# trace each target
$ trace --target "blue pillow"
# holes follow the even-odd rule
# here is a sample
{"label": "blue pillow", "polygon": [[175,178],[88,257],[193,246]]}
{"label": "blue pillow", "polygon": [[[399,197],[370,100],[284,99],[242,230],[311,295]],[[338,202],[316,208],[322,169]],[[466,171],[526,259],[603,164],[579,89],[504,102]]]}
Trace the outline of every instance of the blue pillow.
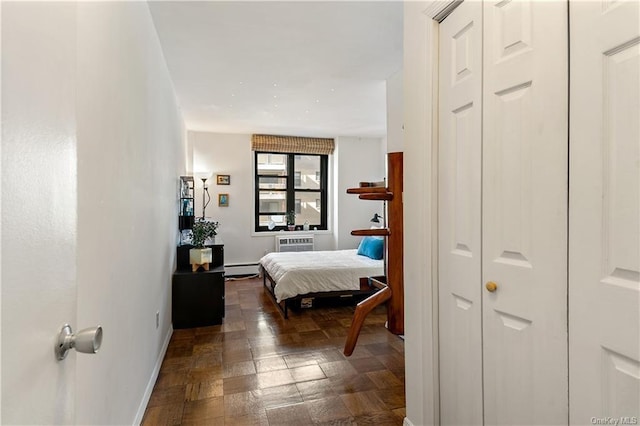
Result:
{"label": "blue pillow", "polygon": [[358,248],[357,254],[360,255],[366,256],[372,259],[379,260],[383,258],[384,252],[384,240],[381,238],[367,236],[362,239]]}

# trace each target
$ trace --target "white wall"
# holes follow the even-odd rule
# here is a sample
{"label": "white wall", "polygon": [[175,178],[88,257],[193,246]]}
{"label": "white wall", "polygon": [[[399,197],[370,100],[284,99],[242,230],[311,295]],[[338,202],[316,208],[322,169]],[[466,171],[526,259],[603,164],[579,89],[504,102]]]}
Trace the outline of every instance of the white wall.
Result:
{"label": "white wall", "polygon": [[387,118],[387,146],[388,152],[404,152],[403,131],[404,120],[403,91],[403,71],[400,70],[388,78],[386,82]]}
{"label": "white wall", "polygon": [[[211,200],[206,211],[206,216],[220,223],[218,233],[225,245],[225,264],[251,263],[256,262],[264,255],[265,251],[273,251],[274,237],[252,237],[253,221],[253,178],[251,142],[251,136],[244,134],[220,134],[197,132],[189,132],[190,142],[193,146],[193,160],[194,172],[205,172],[214,173],[208,183]],[[196,192],[195,199],[196,215],[202,215],[202,182],[196,179]],[[229,207],[218,207],[218,197],[220,193],[229,193]],[[230,175],[230,185],[216,185],[216,174]]]}
{"label": "white wall", "polygon": [[405,344],[405,370],[411,373],[406,376],[406,417],[405,424],[424,425],[438,424],[438,405],[436,388],[437,378],[437,359],[432,342],[437,339],[437,325],[434,321],[434,308],[438,298],[433,285],[437,272],[432,261],[433,248],[431,244],[437,242],[434,223],[436,215],[432,213],[433,185],[435,181],[432,164],[437,155],[432,149],[431,136],[434,131],[431,121],[432,109],[427,100],[434,96],[430,83],[433,77],[431,68],[432,60],[437,53],[437,41],[434,23],[424,12],[431,2],[417,1],[404,3],[404,91],[404,228]]}
{"label": "white wall", "polygon": [[73,422],[75,372],[74,355],[70,356],[71,362],[58,362],[54,357],[55,336],[65,322],[76,323],[76,178],[75,87],[76,5],[69,3],[12,3],[2,2],[2,255],[2,416],[0,424],[56,424]]}
{"label": "white wall", "polygon": [[[2,98],[3,110],[2,195],[3,199],[2,388],[2,424],[132,424],[140,420],[170,331],[170,283],[175,261],[178,176],[185,172],[184,130],[169,76],[146,3],[135,2],[71,3],[15,3],[3,3],[2,24],[3,51]],[[65,361],[54,360],[53,348],[57,332],[67,320],[75,330],[99,324],[104,327],[104,341],[98,355],[70,353]],[[160,328],[155,327],[155,312],[160,311]]]}
{"label": "white wall", "polygon": [[[100,323],[104,329],[104,346],[97,357],[78,356],[78,389],[77,424],[131,424],[144,408],[141,397],[150,391],[150,381],[171,327],[171,276],[175,265],[178,201],[178,177],[185,172],[185,148],[182,123],[171,81],[147,4],[143,2],[79,3],[78,11],[78,325],[85,326]],[[160,326],[156,328],[156,311],[160,312]]]}
{"label": "white wall", "polygon": [[[189,132],[189,143],[193,145],[193,172],[213,172],[212,180],[208,182],[211,201],[206,210],[206,216],[220,222],[219,235],[225,243],[225,264],[232,264],[257,262],[263,254],[274,250],[274,233],[254,233],[253,217],[253,153],[251,149],[251,135],[198,132]],[[384,159],[381,139],[353,138],[336,138],[336,152],[330,160],[330,198],[329,231],[319,231],[315,233],[316,250],[332,250],[338,248],[355,248],[360,240],[350,235],[350,229],[370,226],[368,221],[375,211],[381,214],[382,208],[376,209],[375,202],[358,200],[357,196],[347,195],[345,190],[361,181],[380,180],[384,175]],[[202,183],[196,182],[196,215],[202,215]],[[215,174],[227,174],[231,176],[229,186],[216,185]],[[217,193],[229,193],[229,207],[218,207]]]}
{"label": "white wall", "polygon": [[336,249],[348,249],[357,247],[362,237],[355,237],[350,235],[350,230],[368,228],[372,225],[370,221],[375,212],[384,216],[384,205],[382,201],[361,200],[355,195],[346,193],[346,188],[357,187],[360,182],[382,181],[385,177],[386,157],[380,154],[385,151],[383,139],[345,137],[339,137],[336,141],[336,167],[334,191],[336,211],[334,224],[336,231]]}

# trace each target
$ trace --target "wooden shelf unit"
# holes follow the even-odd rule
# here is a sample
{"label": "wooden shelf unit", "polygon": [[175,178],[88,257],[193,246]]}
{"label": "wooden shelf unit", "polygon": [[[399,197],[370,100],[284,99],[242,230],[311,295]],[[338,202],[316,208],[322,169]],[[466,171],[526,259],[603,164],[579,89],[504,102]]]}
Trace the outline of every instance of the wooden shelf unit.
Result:
{"label": "wooden shelf unit", "polygon": [[[360,199],[369,200],[383,200],[387,202],[387,228],[352,230],[351,235],[368,236],[374,235],[386,237],[386,268],[385,272],[386,284],[389,288],[391,295],[383,297],[387,302],[388,327],[389,331],[395,334],[404,335],[404,329],[403,248],[403,203],[402,199],[403,187],[403,153],[399,152],[387,153],[387,168],[388,174],[386,182],[387,186],[362,186],[355,188],[349,188],[346,192],[350,194],[358,194]],[[347,341],[349,345],[355,346],[355,342]]]}
{"label": "wooden shelf unit", "polygon": [[351,231],[351,235],[356,236],[386,236],[390,235],[389,230],[386,228],[375,228],[371,229],[365,229],[353,230]]}

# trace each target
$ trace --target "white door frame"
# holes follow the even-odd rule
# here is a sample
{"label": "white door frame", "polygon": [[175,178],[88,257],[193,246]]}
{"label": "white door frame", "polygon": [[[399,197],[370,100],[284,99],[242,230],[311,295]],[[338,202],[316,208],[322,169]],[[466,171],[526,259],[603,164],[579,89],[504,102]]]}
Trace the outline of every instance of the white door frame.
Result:
{"label": "white door frame", "polygon": [[439,77],[440,57],[439,53],[440,23],[454,11],[464,0],[433,0],[424,12],[432,21],[430,26],[432,43],[435,48],[430,54],[431,71],[432,75],[431,88],[427,96],[427,101],[430,105],[432,113],[429,118],[432,131],[429,137],[429,144],[432,155],[432,195],[431,202],[432,234],[431,283],[434,307],[433,311],[433,320],[434,328],[433,343],[435,376],[434,387],[434,412],[437,420],[437,424],[441,424],[440,413],[440,399],[439,356],[440,350],[439,339],[439,289],[438,282],[439,270],[438,243],[439,239],[438,226],[438,206],[439,140]]}
{"label": "white door frame", "polygon": [[404,139],[415,143],[405,142],[404,168],[412,173],[405,173],[404,194],[405,228],[412,232],[405,232],[405,345],[405,361],[407,370],[412,372],[406,376],[406,398],[407,414],[404,425],[440,425],[439,405],[438,280],[437,188],[438,128],[438,62],[439,24],[462,0],[437,0],[422,2],[405,2],[405,31],[404,44],[405,56],[403,81],[414,83],[404,90]]}

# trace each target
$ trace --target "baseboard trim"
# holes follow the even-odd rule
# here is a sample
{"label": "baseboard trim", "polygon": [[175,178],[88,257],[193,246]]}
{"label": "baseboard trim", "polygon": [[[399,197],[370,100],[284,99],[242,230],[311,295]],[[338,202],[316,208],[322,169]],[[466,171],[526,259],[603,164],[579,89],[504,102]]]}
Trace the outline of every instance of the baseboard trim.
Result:
{"label": "baseboard trim", "polygon": [[412,422],[406,417],[405,417],[403,421],[403,426],[414,426]]}
{"label": "baseboard trim", "polygon": [[156,362],[154,369],[148,383],[133,424],[135,426],[141,424],[154,387],[163,361],[173,332],[173,327],[170,325],[161,350]]}

